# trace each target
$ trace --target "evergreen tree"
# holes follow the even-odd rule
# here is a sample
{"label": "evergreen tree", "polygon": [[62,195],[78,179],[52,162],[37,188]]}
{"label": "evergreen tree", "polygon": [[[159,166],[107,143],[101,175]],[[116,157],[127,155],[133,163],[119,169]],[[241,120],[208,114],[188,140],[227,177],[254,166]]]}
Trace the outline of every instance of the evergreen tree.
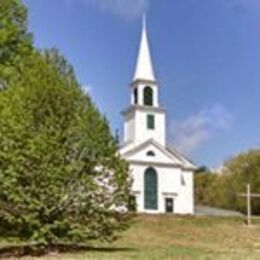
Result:
{"label": "evergreen tree", "polygon": [[[58,52],[53,50],[40,53],[31,47],[26,47],[20,51],[20,46],[30,46],[27,36],[26,23],[26,12],[19,0],[0,0],[1,24],[11,24],[10,31],[6,29],[6,39],[0,41],[2,53],[8,50],[0,67],[1,79],[5,79],[5,88],[0,93],[0,223],[8,234],[46,245],[50,245],[62,242],[85,242],[91,239],[111,240],[116,237],[117,232],[123,230],[127,227],[129,216],[126,212],[130,198],[128,171],[128,165],[118,156],[116,139],[112,136],[107,119],[102,116],[87,94],[83,92],[77,81],[72,68]],[[13,12],[17,12],[19,18],[17,22],[14,17]],[[19,65],[12,63],[15,59],[19,59]],[[16,40],[12,41],[13,34]],[[10,74],[5,72],[12,70]]]}

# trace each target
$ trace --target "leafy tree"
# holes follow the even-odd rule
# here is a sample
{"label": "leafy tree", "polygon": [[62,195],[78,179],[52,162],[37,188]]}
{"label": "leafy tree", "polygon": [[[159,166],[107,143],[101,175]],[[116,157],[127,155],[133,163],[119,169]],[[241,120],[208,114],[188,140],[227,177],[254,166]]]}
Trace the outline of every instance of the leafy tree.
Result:
{"label": "leafy tree", "polygon": [[32,48],[31,34],[27,33],[27,13],[26,9],[22,4],[20,0],[0,0],[0,90],[7,85],[8,79],[16,75],[18,69],[22,72],[21,63],[21,59],[22,59],[31,52]]}
{"label": "leafy tree", "polygon": [[[251,151],[239,154],[225,163],[225,173],[229,187],[229,191],[230,205],[234,208],[243,212],[246,212],[246,200],[240,197],[236,196],[237,193],[245,193],[246,189],[246,184],[249,183],[251,184],[251,189],[253,193],[260,193],[260,150],[251,150]],[[252,210],[254,214],[260,214],[260,203],[259,199],[252,199]]]}
{"label": "leafy tree", "polygon": [[199,205],[207,205],[207,200],[206,191],[211,184],[214,177],[212,173],[207,169],[203,167],[203,168],[198,169],[195,173],[195,196],[195,203]]}
{"label": "leafy tree", "polygon": [[77,85],[72,84],[39,55],[35,54],[25,64],[22,77],[15,81],[0,95],[0,144],[1,148],[0,155],[0,217],[10,232],[23,238],[48,244],[56,243],[63,239],[76,242],[85,239],[111,239],[115,232],[124,228],[128,217],[118,210],[126,208],[129,197],[129,184],[127,174],[127,165],[117,154],[117,148],[115,138],[111,135],[107,120],[102,117],[90,100]]}
{"label": "leafy tree", "polygon": [[125,212],[131,198],[129,190],[130,182],[127,174],[129,166],[118,156],[116,139],[111,134],[107,119],[102,116],[89,97],[82,90],[77,81],[72,68],[56,50],[47,51],[40,53],[32,47],[27,37],[26,18],[26,11],[18,0],[0,0],[0,36],[4,34],[5,38],[0,37],[1,54],[0,78],[5,81],[5,87],[0,93],[0,222],[7,234],[46,245],[51,245],[62,242],[85,242],[91,239],[111,240],[116,237],[118,231],[124,230],[128,226],[129,215]]}
{"label": "leafy tree", "polygon": [[[236,155],[225,163],[223,173],[222,175],[217,175],[212,173],[207,170],[201,169],[195,176],[195,193],[196,203],[199,204],[224,208],[237,210],[245,213],[247,208],[246,199],[238,196],[238,193],[245,193],[247,183],[251,184],[252,193],[260,193],[260,150],[252,150],[250,151]],[[259,199],[252,199],[252,210],[253,214],[260,214],[260,203]]]}
{"label": "leafy tree", "polygon": [[58,49],[54,48],[50,49],[48,49],[43,52],[43,54],[47,62],[55,68],[59,73],[59,74],[63,76],[65,80],[68,80],[70,84],[71,83],[78,85],[78,84],[77,80],[75,76],[74,69],[67,61],[64,57],[60,55]]}
{"label": "leafy tree", "polygon": [[224,179],[223,177],[216,174],[205,167],[202,167],[196,172],[195,177],[195,200],[196,204],[203,205],[205,205],[217,207],[223,207],[225,199],[225,196],[223,199],[224,191],[223,189],[224,185]]}

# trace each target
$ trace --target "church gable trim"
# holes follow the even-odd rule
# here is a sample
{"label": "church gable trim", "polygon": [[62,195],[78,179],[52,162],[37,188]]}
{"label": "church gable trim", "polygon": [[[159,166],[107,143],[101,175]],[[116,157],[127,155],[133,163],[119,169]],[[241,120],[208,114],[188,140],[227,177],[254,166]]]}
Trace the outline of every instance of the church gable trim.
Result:
{"label": "church gable trim", "polygon": [[197,169],[197,168],[193,162],[189,159],[183,155],[181,154],[176,150],[172,148],[167,147],[167,149],[166,147],[167,151],[176,157],[180,160],[185,164],[194,170]]}
{"label": "church gable trim", "polygon": [[157,84],[159,83],[155,80],[151,80],[147,79],[142,78],[144,79],[137,79],[130,83],[130,87],[135,87],[136,85],[143,84],[147,84],[155,86],[159,85]]}
{"label": "church gable trim", "polygon": [[189,167],[179,164],[175,163],[159,162],[145,162],[141,160],[138,160],[130,159],[126,161],[134,165],[139,165],[151,167],[157,167],[170,168],[174,168],[183,170],[191,172],[195,171],[193,167]]}
{"label": "church gable trim", "polygon": [[165,108],[161,107],[155,107],[151,106],[147,107],[147,106],[136,105],[132,105],[126,109],[122,111],[121,110],[121,114],[125,116],[132,112],[135,112],[133,111],[138,110],[146,112],[152,112],[161,113],[165,113]]}
{"label": "church gable trim", "polygon": [[143,143],[129,150],[122,154],[125,157],[129,157],[145,149],[148,145],[152,145],[166,156],[172,163],[163,163],[162,161],[162,164],[168,164],[181,167],[184,167],[185,165],[184,161],[179,158],[179,156],[174,155],[176,154],[171,153],[167,150],[161,145],[152,139],[149,139]]}

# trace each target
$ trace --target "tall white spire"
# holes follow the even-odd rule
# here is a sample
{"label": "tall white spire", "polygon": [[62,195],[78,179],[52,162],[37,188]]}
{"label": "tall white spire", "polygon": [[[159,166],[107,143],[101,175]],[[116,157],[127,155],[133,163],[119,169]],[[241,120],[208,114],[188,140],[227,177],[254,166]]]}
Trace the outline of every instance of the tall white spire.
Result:
{"label": "tall white spire", "polygon": [[147,16],[143,15],[143,25],[139,52],[137,60],[136,68],[134,77],[134,81],[137,80],[148,80],[155,81],[154,71],[153,68],[151,56],[149,46],[147,34],[146,23],[146,17]]}

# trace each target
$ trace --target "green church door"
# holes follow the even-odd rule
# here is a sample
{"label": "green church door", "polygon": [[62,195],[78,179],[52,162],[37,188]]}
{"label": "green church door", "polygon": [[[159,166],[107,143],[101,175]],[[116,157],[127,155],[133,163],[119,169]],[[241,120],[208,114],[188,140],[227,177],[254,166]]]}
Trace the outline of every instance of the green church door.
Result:
{"label": "green church door", "polygon": [[157,196],[158,190],[158,186],[157,173],[153,168],[149,168],[145,171],[144,180],[144,203],[145,209],[147,209],[156,210],[158,207],[158,200]]}

